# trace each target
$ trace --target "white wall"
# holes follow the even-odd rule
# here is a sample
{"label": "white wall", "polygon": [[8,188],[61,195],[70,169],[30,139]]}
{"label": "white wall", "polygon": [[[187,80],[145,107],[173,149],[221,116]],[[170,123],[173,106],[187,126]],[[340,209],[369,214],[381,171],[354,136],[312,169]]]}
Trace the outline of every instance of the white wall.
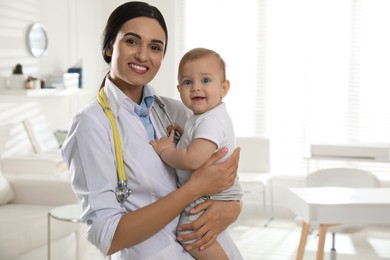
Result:
{"label": "white wall", "polygon": [[[48,95],[33,97],[24,95],[0,94],[0,145],[0,153],[4,149],[11,150],[15,153],[28,152],[29,148],[22,145],[26,143],[26,138],[21,123],[23,119],[43,114],[47,119],[52,129],[67,129],[70,119],[74,113],[95,95],[104,74],[103,64],[100,52],[100,45],[102,26],[102,0],[58,0],[54,1],[48,0],[17,1],[9,0],[0,0],[0,78],[0,90],[5,88],[4,78],[10,76],[15,65],[19,63],[23,66],[25,76],[29,75],[45,79],[50,74],[66,72],[69,67],[79,60],[83,60],[83,94],[64,96],[54,96]],[[30,25],[37,22],[43,24],[46,29],[48,37],[48,54],[43,57],[33,57],[29,52],[26,45],[26,33]]]}
{"label": "white wall", "polygon": [[[83,93],[69,96],[47,96],[33,97],[18,95],[0,94],[0,125],[3,129],[0,136],[7,138],[5,131],[10,129],[15,140],[8,141],[8,148],[14,143],[25,143],[24,137],[14,134],[23,132],[23,128],[20,124],[24,118],[42,114],[45,116],[53,130],[60,129],[67,129],[70,118],[89,101],[94,98],[108,67],[102,59],[101,48],[102,33],[109,14],[118,6],[127,1],[81,0],[38,0],[24,1],[0,0],[0,92],[5,86],[4,78],[10,76],[16,64],[22,64],[26,75],[44,78],[51,74],[66,72],[68,68],[81,60],[83,65]],[[149,3],[158,7],[165,17],[169,32],[169,41],[167,53],[160,71],[152,83],[159,94],[174,97],[176,93],[175,41],[173,36],[175,32],[174,20],[175,14],[175,0],[150,0]],[[32,56],[27,49],[25,37],[30,25],[38,22],[43,24],[48,34],[48,52],[46,56],[37,58]]]}
{"label": "white wall", "polygon": [[[0,12],[1,16],[0,23],[0,76],[6,77],[10,75],[14,66],[19,62],[23,65],[25,74],[41,77],[51,74],[63,72],[81,59],[83,63],[83,81],[86,93],[84,99],[86,101],[94,97],[101,81],[108,68],[101,56],[101,44],[102,34],[106,20],[111,12],[119,5],[127,1],[79,0],[58,0],[54,1],[48,0],[22,1],[0,0]],[[174,35],[175,0],[152,1],[146,1],[157,6],[165,16],[170,35],[167,54],[164,60],[161,70],[152,83],[161,95],[173,96],[176,92],[176,71],[174,59],[174,52],[175,48]],[[46,28],[49,39],[48,55],[37,58],[31,56],[26,48],[25,39],[27,28],[34,22],[42,23]],[[63,126],[63,123],[56,121],[52,124]],[[0,88],[4,87],[0,80]]]}
{"label": "white wall", "polygon": [[[0,42],[2,42],[0,57],[0,76],[4,77],[8,77],[12,72],[13,67],[18,63],[23,65],[25,74],[43,78],[50,74],[66,72],[69,67],[79,60],[83,60],[83,72],[84,84],[86,92],[90,91],[99,82],[98,78],[102,72],[102,62],[99,56],[101,23],[101,1],[89,0],[80,1],[72,0],[60,0],[54,1],[46,0],[24,1],[0,0],[0,10],[1,15],[0,24]],[[25,38],[28,27],[32,24],[38,22],[43,24],[47,30],[48,38],[48,52],[46,56],[37,58],[30,55],[26,47],[26,42]],[[51,117],[53,125],[59,128],[63,128],[69,117],[63,118],[57,114]],[[4,88],[4,80],[3,82],[0,86],[0,88]],[[40,103],[45,103],[44,99],[40,99]],[[70,109],[64,107],[65,112]],[[26,103],[30,98],[26,98]]]}
{"label": "white wall", "polygon": [[[102,14],[101,0],[85,0],[81,1],[73,0],[62,0],[58,1],[44,0],[39,0],[41,8],[46,11],[42,16],[43,21],[46,25],[51,37],[52,47],[49,51],[48,58],[41,66],[41,70],[49,72],[54,69],[58,71],[64,71],[69,67],[81,60],[83,65],[83,85],[88,94],[98,89],[102,76],[104,75],[103,64],[100,53],[100,46],[102,27],[101,12]],[[56,13],[50,10],[58,10]],[[53,21],[59,21],[58,24]],[[58,8],[59,4],[61,9]]]}

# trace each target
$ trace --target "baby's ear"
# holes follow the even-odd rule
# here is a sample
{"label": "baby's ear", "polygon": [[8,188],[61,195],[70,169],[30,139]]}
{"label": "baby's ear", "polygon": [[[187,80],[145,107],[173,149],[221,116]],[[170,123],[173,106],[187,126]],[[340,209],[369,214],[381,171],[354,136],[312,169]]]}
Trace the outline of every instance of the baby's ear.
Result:
{"label": "baby's ear", "polygon": [[223,88],[222,94],[222,98],[226,96],[230,88],[230,81],[226,79],[222,84],[222,90]]}

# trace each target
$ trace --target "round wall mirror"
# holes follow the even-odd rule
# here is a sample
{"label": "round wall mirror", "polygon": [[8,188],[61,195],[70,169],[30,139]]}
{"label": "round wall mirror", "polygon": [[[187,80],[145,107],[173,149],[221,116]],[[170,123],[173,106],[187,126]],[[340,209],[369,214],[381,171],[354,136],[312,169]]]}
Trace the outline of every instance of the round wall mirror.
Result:
{"label": "round wall mirror", "polygon": [[43,25],[36,23],[29,27],[27,34],[27,45],[30,52],[33,56],[38,57],[43,56],[47,54],[48,43],[48,39],[46,31]]}

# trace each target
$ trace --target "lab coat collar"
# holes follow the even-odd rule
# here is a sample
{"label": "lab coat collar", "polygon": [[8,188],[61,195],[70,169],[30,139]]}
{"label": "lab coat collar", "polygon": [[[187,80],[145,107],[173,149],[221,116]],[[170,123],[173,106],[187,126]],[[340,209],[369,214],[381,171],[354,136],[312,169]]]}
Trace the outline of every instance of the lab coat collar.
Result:
{"label": "lab coat collar", "polygon": [[[110,77],[106,77],[104,89],[104,93],[106,97],[108,104],[110,107],[114,116],[117,117],[119,113],[121,106],[126,105],[124,106],[128,107],[131,113],[134,113],[134,102],[121,91],[109,78]],[[145,90],[146,94],[147,93],[154,95],[156,94],[155,90],[149,85],[148,84],[143,87],[148,89]]]}

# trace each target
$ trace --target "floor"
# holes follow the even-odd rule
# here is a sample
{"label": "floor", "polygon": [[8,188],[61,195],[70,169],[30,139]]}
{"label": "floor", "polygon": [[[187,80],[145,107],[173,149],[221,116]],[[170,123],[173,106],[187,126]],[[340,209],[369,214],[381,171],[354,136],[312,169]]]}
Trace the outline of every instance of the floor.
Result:
{"label": "floor", "polygon": [[[262,226],[266,221],[249,217],[241,219],[231,227],[231,233],[239,248],[245,260],[291,260],[295,259],[300,236],[300,228],[293,219],[274,219],[266,228]],[[390,226],[370,226],[357,233],[353,234],[336,234],[336,240],[337,260],[375,260],[390,259]],[[315,231],[308,238],[305,250],[304,259],[315,259],[318,238]],[[326,239],[325,250],[325,259],[330,259],[331,235],[329,234]]]}
{"label": "floor", "polygon": [[[230,227],[230,232],[237,244],[245,260],[291,260],[295,259],[298,244],[300,236],[300,228],[292,218],[277,218],[273,220],[265,228],[264,226],[268,220],[257,216],[247,214],[241,216],[236,223]],[[359,232],[354,234],[337,234],[336,238],[337,260],[377,260],[390,259],[390,225],[388,226],[370,226]],[[310,260],[315,259],[316,248],[318,239],[314,231],[308,239],[305,251],[304,260]],[[89,251],[87,260],[94,260],[105,259],[97,250],[91,247]],[[329,234],[326,240],[325,249],[325,260],[330,259],[331,238]]]}

